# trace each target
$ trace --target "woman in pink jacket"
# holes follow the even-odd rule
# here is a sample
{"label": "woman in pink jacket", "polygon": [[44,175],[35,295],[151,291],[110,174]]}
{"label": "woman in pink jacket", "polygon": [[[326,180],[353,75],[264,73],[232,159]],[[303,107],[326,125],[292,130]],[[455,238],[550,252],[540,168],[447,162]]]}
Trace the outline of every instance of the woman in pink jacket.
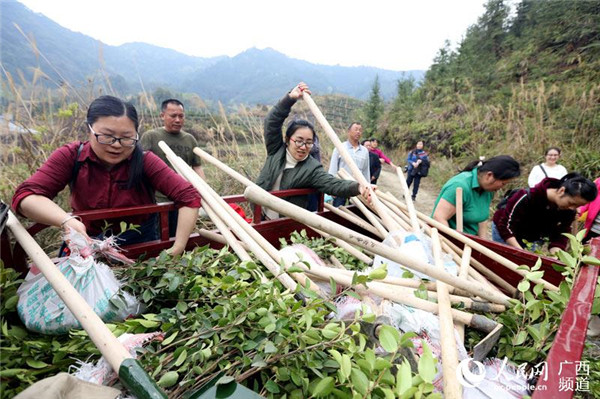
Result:
{"label": "woman in pink jacket", "polygon": [[[584,240],[586,242],[595,237],[600,236],[600,194],[595,200],[581,207],[580,207],[578,211],[580,215],[584,215],[587,211],[587,213],[584,226],[586,233]],[[596,178],[595,183],[597,188],[600,192],[600,178]]]}

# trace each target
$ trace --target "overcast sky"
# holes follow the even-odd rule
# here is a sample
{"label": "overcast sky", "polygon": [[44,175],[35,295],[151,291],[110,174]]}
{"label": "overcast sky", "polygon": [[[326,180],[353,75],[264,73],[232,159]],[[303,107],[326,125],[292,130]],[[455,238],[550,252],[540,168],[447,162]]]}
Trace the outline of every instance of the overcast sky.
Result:
{"label": "overcast sky", "polygon": [[365,65],[394,70],[427,69],[447,38],[454,44],[459,42],[469,26],[475,23],[484,10],[485,0],[304,0],[300,1],[234,0],[105,0],[101,1],[79,0],[19,0],[33,10],[43,14],[66,28],[88,35],[110,45],[118,45],[129,42],[144,42],[173,49],[189,55],[207,57],[222,55],[233,56],[251,47],[263,48],[270,47],[291,57],[321,64],[351,66]]}

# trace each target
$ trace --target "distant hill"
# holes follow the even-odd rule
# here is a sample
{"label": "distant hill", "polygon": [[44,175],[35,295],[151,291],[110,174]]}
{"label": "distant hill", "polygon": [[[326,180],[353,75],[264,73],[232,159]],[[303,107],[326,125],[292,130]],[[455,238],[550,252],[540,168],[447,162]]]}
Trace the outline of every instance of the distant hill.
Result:
{"label": "distant hill", "polygon": [[[319,65],[291,58],[272,49],[249,49],[233,57],[224,56],[207,58],[189,56],[176,51],[144,43],[129,43],[119,46],[110,46],[85,35],[68,30],[43,15],[32,11],[17,1],[0,1],[0,48],[2,65],[19,82],[19,70],[26,81],[30,81],[35,67],[39,67],[49,77],[48,85],[59,84],[64,80],[75,86],[87,85],[90,79],[102,82],[100,71],[104,70],[115,90],[121,94],[130,94],[140,90],[142,81],[146,90],[162,87],[181,92],[195,92],[203,98],[228,104],[243,103],[272,103],[286,90],[301,80],[308,82],[315,91],[324,94],[339,93],[366,100],[376,75],[378,75],[382,94],[387,100],[395,96],[397,79],[410,76],[419,81],[424,77],[424,71],[398,72],[369,67],[347,67]],[[33,39],[40,54],[35,54],[30,44],[18,30],[15,24],[29,37]]]}

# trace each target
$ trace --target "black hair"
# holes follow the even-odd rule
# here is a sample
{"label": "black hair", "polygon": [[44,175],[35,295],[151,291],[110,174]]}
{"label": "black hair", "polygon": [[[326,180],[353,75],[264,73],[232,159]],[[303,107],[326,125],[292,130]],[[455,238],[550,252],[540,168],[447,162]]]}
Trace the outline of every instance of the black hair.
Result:
{"label": "black hair", "polygon": [[575,172],[573,172],[563,176],[560,180],[560,187],[565,187],[565,194],[574,197],[579,196],[589,202],[590,202],[596,199],[598,192],[596,185],[590,180]]}
{"label": "black hair", "polygon": [[315,132],[314,127],[309,121],[301,119],[295,119],[289,123],[286,132],[286,139],[289,139],[295,132],[297,130],[300,128],[308,128],[312,131],[313,135],[313,140],[315,135],[316,136]]}
{"label": "black hair", "polygon": [[350,130],[351,129],[353,125],[357,125],[362,126],[362,124],[360,122],[354,121],[349,125],[348,130]]}
{"label": "black hair", "polygon": [[186,109],[185,108],[182,102],[176,99],[170,98],[171,99],[164,100],[161,105],[161,111],[164,112],[167,108],[168,104],[174,104],[180,106],[184,109]]}
{"label": "black hair", "polygon": [[545,155],[547,155],[549,151],[553,150],[557,151],[560,156],[561,152],[561,151],[559,147],[553,146],[548,148],[547,148],[544,154]]}
{"label": "black hair", "polygon": [[366,141],[378,141],[375,137],[371,137]]}
{"label": "black hair", "polygon": [[478,173],[492,172],[495,179],[501,180],[505,180],[517,177],[521,174],[519,163],[513,158],[507,155],[501,155],[499,156],[493,157],[488,160],[480,161],[474,161],[468,164],[461,172],[470,171],[477,167],[478,169]]}
{"label": "black hair", "polygon": [[361,143],[361,145],[362,145],[364,146],[366,142],[370,142],[374,140],[371,139],[365,139],[367,140],[363,140]]}
{"label": "black hair", "polygon": [[[137,134],[139,124],[137,112],[134,106],[130,103],[113,96],[105,95],[95,99],[89,106],[87,114],[87,124],[91,126],[101,117],[120,117],[125,116],[133,122]],[[127,184],[127,190],[133,187],[137,190],[142,189],[143,166],[143,151],[139,141],[135,145],[129,169],[129,176]]]}

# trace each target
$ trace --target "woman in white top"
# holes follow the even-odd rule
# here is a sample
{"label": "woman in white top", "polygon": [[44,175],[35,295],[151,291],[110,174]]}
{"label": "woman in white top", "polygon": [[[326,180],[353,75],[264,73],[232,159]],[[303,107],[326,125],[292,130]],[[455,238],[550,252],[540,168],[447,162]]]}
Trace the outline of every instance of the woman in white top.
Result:
{"label": "woman in white top", "polygon": [[568,173],[565,167],[557,163],[561,153],[561,150],[557,147],[549,147],[545,153],[545,162],[534,166],[529,175],[528,182],[529,187],[533,187],[543,180],[544,178],[549,177],[560,179]]}

